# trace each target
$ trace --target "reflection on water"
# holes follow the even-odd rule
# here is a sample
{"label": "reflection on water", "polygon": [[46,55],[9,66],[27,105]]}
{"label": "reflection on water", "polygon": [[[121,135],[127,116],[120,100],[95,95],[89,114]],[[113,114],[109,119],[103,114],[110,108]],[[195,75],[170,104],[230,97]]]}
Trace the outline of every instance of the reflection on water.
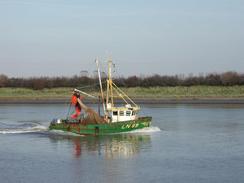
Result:
{"label": "reflection on water", "polygon": [[57,144],[62,141],[72,142],[73,146],[71,149],[71,153],[73,151],[74,157],[79,158],[84,153],[95,152],[100,156],[104,156],[104,158],[109,159],[124,158],[126,159],[132,157],[136,155],[141,151],[139,150],[145,149],[142,147],[147,147],[151,145],[151,140],[150,135],[128,134],[122,134],[102,136],[76,136],[64,135],[50,134],[49,137],[51,142]]}
{"label": "reflection on water", "polygon": [[66,107],[62,105],[0,105],[0,182],[33,182],[37,183],[48,182],[56,183],[65,182],[79,183],[88,182],[114,182],[119,183],[164,182],[199,183],[212,182],[216,183],[231,182],[244,182],[244,140],[244,106],[237,105],[147,105],[142,108],[141,114],[153,116],[153,127],[136,133],[101,136],[78,136],[48,131],[49,122],[54,116],[61,117],[60,111],[65,111]]}

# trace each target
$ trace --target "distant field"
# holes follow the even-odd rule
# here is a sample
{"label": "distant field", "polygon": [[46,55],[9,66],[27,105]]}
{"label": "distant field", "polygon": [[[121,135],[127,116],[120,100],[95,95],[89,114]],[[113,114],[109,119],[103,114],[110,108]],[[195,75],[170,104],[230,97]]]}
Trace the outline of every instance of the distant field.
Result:
{"label": "distant field", "polygon": [[[184,87],[178,86],[180,87],[160,87],[144,88],[140,87],[130,88],[121,88],[123,91],[133,98],[138,98],[145,99],[150,98],[154,99],[161,98],[177,98],[175,99],[184,98],[244,98],[244,86],[233,86],[229,87],[219,86],[200,86]],[[72,92],[72,88],[55,88],[51,89],[35,90],[23,88],[0,88],[0,99],[10,99],[8,100],[15,99],[48,99],[63,98],[69,98]],[[89,91],[85,91],[96,96],[99,93]]]}
{"label": "distant field", "polygon": [[176,87],[163,87],[143,88],[124,88],[124,92],[125,91],[131,96],[133,96],[139,98],[227,98],[225,97],[232,98],[237,98],[244,97],[244,86],[233,86],[229,87],[221,86],[195,86],[187,87],[180,86]]}

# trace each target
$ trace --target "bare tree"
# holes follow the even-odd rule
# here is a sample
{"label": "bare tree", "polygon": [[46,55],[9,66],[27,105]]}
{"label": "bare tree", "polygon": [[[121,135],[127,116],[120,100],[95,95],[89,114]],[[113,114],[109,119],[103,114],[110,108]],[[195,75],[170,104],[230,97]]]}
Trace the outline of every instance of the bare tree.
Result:
{"label": "bare tree", "polygon": [[0,76],[0,87],[5,87],[8,81],[8,77],[6,75],[2,74]]}
{"label": "bare tree", "polygon": [[230,85],[228,86],[233,85],[238,85],[240,82],[240,75],[239,77],[238,73],[231,71],[227,72],[226,72],[222,74],[221,75],[221,80],[224,86],[225,85]]}

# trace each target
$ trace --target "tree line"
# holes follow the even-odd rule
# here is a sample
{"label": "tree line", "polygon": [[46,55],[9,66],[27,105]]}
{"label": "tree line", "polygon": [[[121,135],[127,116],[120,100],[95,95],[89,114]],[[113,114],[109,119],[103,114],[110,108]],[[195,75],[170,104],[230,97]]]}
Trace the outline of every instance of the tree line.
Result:
{"label": "tree line", "polygon": [[[138,76],[120,77],[114,78],[114,82],[120,87],[145,87],[168,86],[187,86],[202,85],[219,86],[223,86],[244,85],[244,75],[236,72],[230,71],[229,72],[219,73],[212,73],[204,75],[197,75],[199,76],[191,75],[186,76],[182,75],[173,75],[175,76],[159,75],[157,74],[149,76]],[[98,79],[95,77],[82,76],[62,77],[38,77],[22,78],[18,78],[12,77],[10,79],[7,75],[0,74],[0,87],[17,87],[28,88],[36,90],[40,90],[45,88],[68,87],[75,87],[96,86],[97,88],[98,83]]]}

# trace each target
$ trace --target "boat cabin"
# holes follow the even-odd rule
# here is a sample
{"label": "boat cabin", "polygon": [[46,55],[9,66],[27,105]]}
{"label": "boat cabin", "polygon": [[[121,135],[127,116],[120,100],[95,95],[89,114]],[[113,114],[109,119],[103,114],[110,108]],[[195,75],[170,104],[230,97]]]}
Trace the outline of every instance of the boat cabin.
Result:
{"label": "boat cabin", "polygon": [[133,107],[132,108],[130,104],[128,104],[123,107],[113,107],[109,108],[109,112],[111,120],[111,122],[120,122],[125,121],[136,120],[137,118],[138,108]]}

